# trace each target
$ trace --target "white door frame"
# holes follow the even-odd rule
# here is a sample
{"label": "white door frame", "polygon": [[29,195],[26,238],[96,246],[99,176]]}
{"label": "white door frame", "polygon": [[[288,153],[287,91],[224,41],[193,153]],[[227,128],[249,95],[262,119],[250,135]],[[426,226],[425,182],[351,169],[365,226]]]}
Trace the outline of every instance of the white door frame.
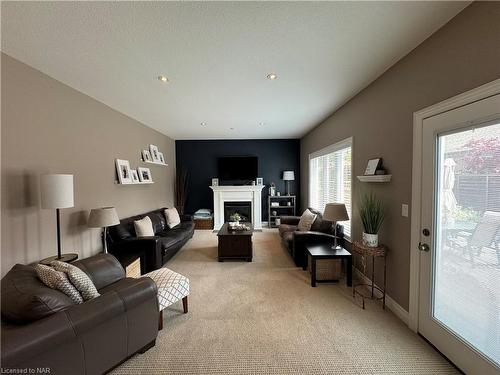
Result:
{"label": "white door frame", "polygon": [[500,93],[500,78],[491,82],[431,106],[413,113],[413,149],[412,172],[411,230],[410,253],[409,319],[408,325],[414,332],[418,332],[420,261],[420,252],[418,248],[420,237],[421,207],[422,154],[422,143],[423,123],[424,119],[428,118],[489,97]]}

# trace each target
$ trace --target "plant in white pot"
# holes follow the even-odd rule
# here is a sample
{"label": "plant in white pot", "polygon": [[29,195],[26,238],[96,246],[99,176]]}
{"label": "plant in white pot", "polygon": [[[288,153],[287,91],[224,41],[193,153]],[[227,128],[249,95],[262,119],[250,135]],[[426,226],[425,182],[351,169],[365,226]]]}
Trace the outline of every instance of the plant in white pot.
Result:
{"label": "plant in white pot", "polygon": [[241,217],[239,213],[235,213],[230,216],[230,220],[236,223],[236,225],[239,225],[239,221],[241,220]]}
{"label": "plant in white pot", "polygon": [[378,233],[384,220],[384,210],[381,201],[373,194],[365,194],[362,198],[361,203],[360,214],[364,229],[363,236],[363,244],[370,247],[378,247]]}

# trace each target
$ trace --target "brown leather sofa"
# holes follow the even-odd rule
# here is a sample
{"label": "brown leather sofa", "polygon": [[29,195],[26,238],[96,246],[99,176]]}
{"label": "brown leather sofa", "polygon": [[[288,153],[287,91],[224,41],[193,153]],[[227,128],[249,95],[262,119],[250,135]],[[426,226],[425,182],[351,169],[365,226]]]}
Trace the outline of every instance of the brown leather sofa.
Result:
{"label": "brown leather sofa", "polygon": [[[281,239],[284,246],[288,250],[297,266],[302,267],[306,259],[306,253],[305,244],[315,244],[328,243],[333,244],[335,238],[331,221],[323,220],[322,213],[309,207],[310,211],[317,215],[310,231],[298,231],[297,226],[300,220],[300,216],[281,216],[281,223],[278,228]],[[344,246],[344,241],[343,226],[337,224],[337,235],[339,245]]]}
{"label": "brown leather sofa", "polygon": [[2,373],[14,373],[12,369],[47,369],[52,374],[69,374],[76,375],[103,374],[136,353],[145,351],[154,345],[158,331],[158,306],[156,286],[150,278],[133,279],[124,277],[124,270],[113,256],[106,254],[101,254],[72,263],[87,273],[94,283],[101,296],[78,305],[74,304],[65,294],[47,287],[39,280],[33,267],[17,264],[3,277],[1,288],[2,294],[1,359]]}
{"label": "brown leather sofa", "polygon": [[[166,225],[166,221],[164,213],[165,208],[161,208],[150,212],[134,216],[120,220],[120,224],[109,228],[108,234],[106,239],[109,253],[113,254],[120,261],[135,256],[141,258],[141,273],[146,273],[160,268],[181,249],[189,239],[193,237],[195,225],[193,218],[189,215],[180,215],[181,223],[171,229]],[[153,223],[154,236],[138,238],[135,233],[134,222],[143,218],[148,215]]]}

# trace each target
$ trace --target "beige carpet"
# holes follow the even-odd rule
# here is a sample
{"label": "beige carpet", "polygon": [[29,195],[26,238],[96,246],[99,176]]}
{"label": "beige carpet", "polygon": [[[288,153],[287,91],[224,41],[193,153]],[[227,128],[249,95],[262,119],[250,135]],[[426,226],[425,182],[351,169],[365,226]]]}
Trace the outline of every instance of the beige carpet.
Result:
{"label": "beige carpet", "polygon": [[135,356],[116,369],[113,374],[454,374],[458,372],[422,339],[411,331],[397,318],[374,302],[368,303],[366,310],[362,310],[353,300],[343,281],[339,284],[321,284],[311,289],[307,272],[295,267],[291,258],[281,246],[276,230],[265,230],[254,234],[254,259],[252,263],[240,262],[217,262],[217,236],[209,231],[196,231],[194,238],[166,266],[190,278],[189,314],[182,314],[181,302],[166,311],[164,329],[159,333],[155,347],[144,354]]}

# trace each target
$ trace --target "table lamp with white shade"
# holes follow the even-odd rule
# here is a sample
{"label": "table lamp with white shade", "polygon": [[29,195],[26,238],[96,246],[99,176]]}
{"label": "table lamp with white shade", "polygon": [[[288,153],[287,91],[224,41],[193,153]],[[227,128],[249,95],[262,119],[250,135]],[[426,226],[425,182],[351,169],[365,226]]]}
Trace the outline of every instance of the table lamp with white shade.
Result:
{"label": "table lamp with white shade", "polygon": [[101,208],[91,209],[88,220],[88,226],[94,228],[103,228],[103,239],[104,253],[107,253],[107,243],[106,241],[107,227],[117,225],[120,223],[115,207],[105,207]]}
{"label": "table lamp with white shade", "polygon": [[60,209],[73,207],[74,205],[73,175],[69,174],[49,174],[40,176],[41,207],[45,209],[56,209],[57,235],[57,256],[55,256],[42,260],[41,263],[49,264],[53,260],[68,262],[76,259],[78,255],[73,253],[67,254],[62,254],[61,234],[60,225]]}
{"label": "table lamp with white shade", "polygon": [[323,219],[328,221],[332,221],[333,223],[335,235],[334,245],[333,248],[338,249],[339,248],[337,238],[337,221],[345,221],[349,220],[349,217],[346,208],[345,204],[341,203],[327,203],[323,215]]}
{"label": "table lamp with white shade", "polygon": [[283,179],[286,183],[286,195],[290,196],[290,181],[294,181],[295,179],[294,175],[294,171],[284,171],[283,174]]}

